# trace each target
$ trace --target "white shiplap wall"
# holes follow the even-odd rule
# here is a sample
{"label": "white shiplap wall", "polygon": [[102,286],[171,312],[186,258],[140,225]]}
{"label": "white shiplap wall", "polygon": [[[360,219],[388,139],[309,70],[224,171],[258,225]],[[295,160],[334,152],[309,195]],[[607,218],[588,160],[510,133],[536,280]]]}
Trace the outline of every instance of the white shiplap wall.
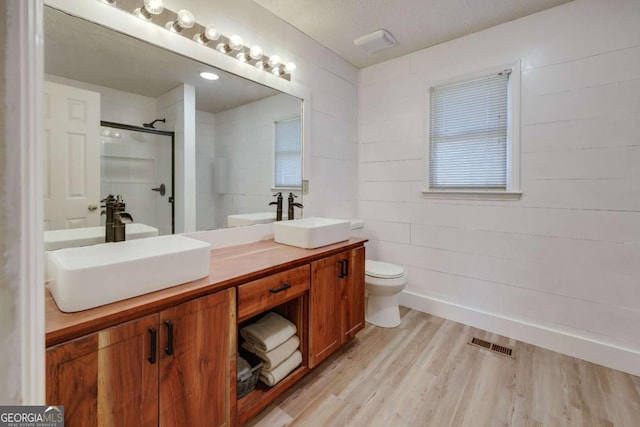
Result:
{"label": "white shiplap wall", "polygon": [[[507,335],[640,375],[640,158],[640,3],[636,0],[576,0],[568,4],[361,70],[359,102],[360,169],[359,174],[359,216],[366,220],[364,234],[371,238],[368,256],[407,266],[412,279],[402,299],[404,304],[494,330]],[[519,61],[522,66],[521,101],[521,200],[511,201],[424,199],[420,191],[424,187],[426,90],[431,84],[487,68]]]}

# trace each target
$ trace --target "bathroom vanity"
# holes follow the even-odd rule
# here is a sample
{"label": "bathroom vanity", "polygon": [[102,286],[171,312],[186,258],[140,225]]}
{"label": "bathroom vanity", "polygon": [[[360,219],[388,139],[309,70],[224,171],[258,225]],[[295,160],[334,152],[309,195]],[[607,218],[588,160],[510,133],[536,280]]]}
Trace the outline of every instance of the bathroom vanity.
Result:
{"label": "bathroom vanity", "polygon": [[[364,328],[364,277],[365,257],[364,238],[350,240],[314,249],[302,249],[276,243],[272,240],[212,250],[209,277],[141,296],[80,312],[68,314],[60,311],[51,297],[47,294],[46,335],[47,403],[64,405],[67,426],[94,424],[156,426],[219,426],[242,425]],[[239,328],[269,311],[276,311],[296,324],[303,364],[271,388],[259,382],[257,388],[239,400],[236,396],[236,368]]]}

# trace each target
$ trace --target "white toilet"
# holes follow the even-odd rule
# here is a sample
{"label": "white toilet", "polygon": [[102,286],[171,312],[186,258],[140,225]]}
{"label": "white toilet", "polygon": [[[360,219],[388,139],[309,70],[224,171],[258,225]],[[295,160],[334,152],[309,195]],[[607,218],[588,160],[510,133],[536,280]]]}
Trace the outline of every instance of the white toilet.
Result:
{"label": "white toilet", "polygon": [[398,326],[400,323],[400,316],[397,298],[397,294],[405,288],[408,282],[407,274],[403,268],[397,265],[378,261],[366,260],[365,267],[365,285],[367,296],[366,321],[375,325],[389,328]]}

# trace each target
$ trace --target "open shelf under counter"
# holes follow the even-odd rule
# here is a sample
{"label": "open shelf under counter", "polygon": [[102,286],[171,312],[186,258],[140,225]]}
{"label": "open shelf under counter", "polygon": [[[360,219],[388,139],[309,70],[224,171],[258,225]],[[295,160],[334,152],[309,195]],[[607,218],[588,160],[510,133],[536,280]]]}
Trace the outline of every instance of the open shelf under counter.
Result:
{"label": "open shelf under counter", "polygon": [[309,369],[305,364],[297,368],[274,386],[270,387],[259,381],[255,389],[237,401],[237,413],[238,425],[243,425],[251,418],[257,414],[306,374],[309,372]]}

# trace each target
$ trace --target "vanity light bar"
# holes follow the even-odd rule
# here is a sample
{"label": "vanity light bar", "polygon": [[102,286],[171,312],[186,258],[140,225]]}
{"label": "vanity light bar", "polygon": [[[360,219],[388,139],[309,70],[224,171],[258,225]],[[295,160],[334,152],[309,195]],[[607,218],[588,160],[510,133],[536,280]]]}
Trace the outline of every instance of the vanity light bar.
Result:
{"label": "vanity light bar", "polygon": [[208,47],[255,67],[287,80],[291,80],[291,74],[296,67],[293,62],[283,63],[278,55],[266,56],[257,44],[250,47],[244,45],[242,38],[237,35],[225,36],[220,33],[212,25],[204,26],[197,23],[193,14],[184,8],[176,13],[164,7],[162,0],[137,0],[138,4],[143,3],[132,11],[118,4],[117,0],[97,0],[109,4],[123,11],[130,13],[146,21],[161,25],[153,20],[157,17],[156,21],[164,20],[166,29],[170,31],[184,36],[200,44]]}

